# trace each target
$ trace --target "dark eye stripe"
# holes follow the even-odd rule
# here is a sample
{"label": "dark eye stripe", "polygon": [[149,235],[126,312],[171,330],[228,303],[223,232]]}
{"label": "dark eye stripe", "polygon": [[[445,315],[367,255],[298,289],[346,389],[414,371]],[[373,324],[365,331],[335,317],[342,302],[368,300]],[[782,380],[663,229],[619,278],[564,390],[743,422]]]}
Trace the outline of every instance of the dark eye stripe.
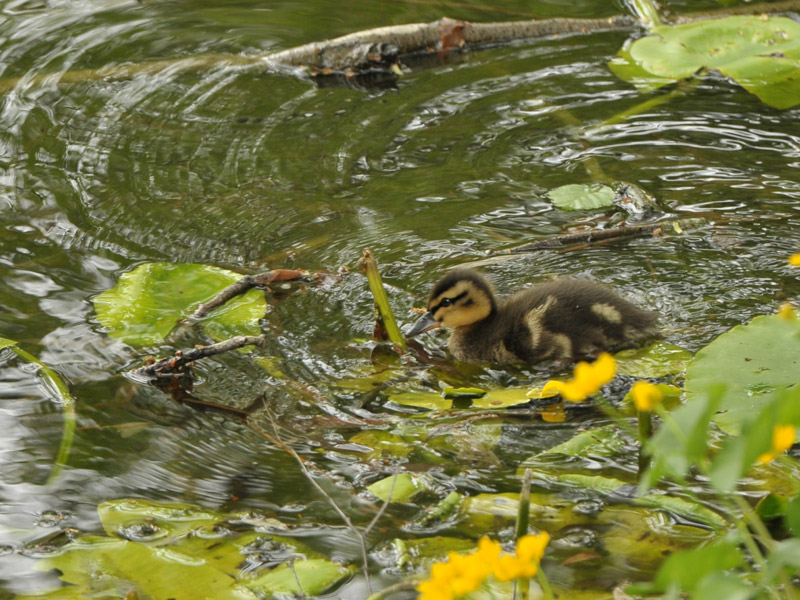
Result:
{"label": "dark eye stripe", "polygon": [[455,303],[462,298],[464,298],[468,293],[468,291],[465,291],[451,298],[444,298],[436,305],[430,309],[429,309],[432,314],[435,314],[438,310],[444,306],[448,306],[445,303],[446,300],[449,300],[451,305]]}

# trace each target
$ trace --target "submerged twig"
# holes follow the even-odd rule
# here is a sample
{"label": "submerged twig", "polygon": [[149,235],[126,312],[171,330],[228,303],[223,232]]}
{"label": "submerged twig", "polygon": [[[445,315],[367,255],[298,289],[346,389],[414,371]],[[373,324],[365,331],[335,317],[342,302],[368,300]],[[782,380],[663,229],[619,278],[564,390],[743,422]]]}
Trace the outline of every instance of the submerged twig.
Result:
{"label": "submerged twig", "polygon": [[256,426],[248,419],[248,423],[251,429],[269,440],[285,451],[296,460],[305,477],[320,494],[324,497],[346,525],[357,537],[360,543],[363,563],[362,568],[367,586],[368,594],[372,594],[371,586],[368,568],[368,555],[366,537],[353,523],[347,515],[316,480],[309,471],[305,460],[290,446],[282,441],[272,414],[266,406],[265,411],[273,427],[274,436],[270,435]]}
{"label": "submerged twig", "polygon": [[579,244],[590,244],[609,240],[660,235],[665,230],[672,228],[677,232],[696,227],[708,221],[698,218],[690,218],[632,225],[626,225],[605,229],[594,229],[564,234],[538,241],[524,244],[503,250],[494,250],[492,254],[512,254],[532,252],[551,249],[560,249]]}
{"label": "submerged twig", "polygon": [[600,230],[595,229],[565,234],[546,239],[517,246],[504,250],[493,252],[498,254],[502,253],[509,254],[532,252],[541,250],[561,248],[582,243],[590,243],[617,238],[639,237],[659,234],[663,228],[664,223],[651,223],[647,224],[623,226]]}
{"label": "submerged twig", "polygon": [[264,334],[257,336],[238,336],[207,346],[200,346],[187,350],[178,350],[174,356],[162,359],[153,363],[133,370],[131,374],[135,376],[141,376],[147,378],[153,378],[163,375],[180,373],[191,363],[200,359],[223,353],[249,345],[262,346],[265,340]]}

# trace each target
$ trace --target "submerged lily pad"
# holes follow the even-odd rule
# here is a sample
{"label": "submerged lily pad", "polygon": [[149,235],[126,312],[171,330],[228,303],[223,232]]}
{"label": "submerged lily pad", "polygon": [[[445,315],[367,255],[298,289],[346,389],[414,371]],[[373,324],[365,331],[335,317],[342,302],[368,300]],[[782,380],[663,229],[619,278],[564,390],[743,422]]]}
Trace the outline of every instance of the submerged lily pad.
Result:
{"label": "submerged lily pad", "polygon": [[646,347],[620,351],[613,356],[617,362],[618,373],[640,378],[655,378],[683,372],[692,357],[691,352],[675,345],[663,342],[657,342]]}
{"label": "submerged lily pad", "polygon": [[680,25],[654,27],[649,35],[626,45],[609,65],[616,75],[644,90],[650,90],[691,76],[702,69],[717,70],[736,82],[770,106],[783,109],[800,104],[800,24],[786,17],[729,16],[725,18],[704,20]]}
{"label": "submerged lily pad", "polygon": [[[191,264],[147,263],[121,276],[115,287],[100,294],[93,299],[98,320],[107,330],[109,335],[132,345],[143,346],[161,343],[181,318],[185,318],[198,305],[211,299],[223,289],[241,278],[241,274],[207,265]],[[203,321],[206,331],[212,338],[220,340],[239,335],[255,335],[259,334],[258,320],[264,316],[267,307],[262,291],[254,289],[220,307]]]}
{"label": "submerged lily pad", "polygon": [[773,315],[756,317],[748,325],[738,326],[721,335],[699,351],[687,369],[685,387],[687,402],[691,403],[701,396],[706,396],[719,382],[725,382],[726,390],[712,419],[724,431],[731,434],[739,434],[743,424],[753,420],[764,406],[773,401],[780,389],[795,386],[800,383],[800,320],[789,321]]}
{"label": "submerged lily pad", "polygon": [[[204,561],[188,556],[173,548],[155,547],[119,539],[98,537],[83,537],[69,544],[62,553],[39,561],[34,568],[43,571],[58,570],[62,581],[71,585],[66,588],[57,588],[49,594],[37,594],[37,598],[122,598],[132,589],[137,589],[142,597],[173,598],[177,600],[192,600],[198,598],[218,598],[222,600],[257,600],[258,596],[232,577],[220,571]],[[75,594],[63,595],[64,589]]]}
{"label": "submerged lily pad", "polygon": [[616,194],[612,188],[604,184],[568,184],[548,191],[547,195],[556,207],[566,210],[593,210],[613,206]]}

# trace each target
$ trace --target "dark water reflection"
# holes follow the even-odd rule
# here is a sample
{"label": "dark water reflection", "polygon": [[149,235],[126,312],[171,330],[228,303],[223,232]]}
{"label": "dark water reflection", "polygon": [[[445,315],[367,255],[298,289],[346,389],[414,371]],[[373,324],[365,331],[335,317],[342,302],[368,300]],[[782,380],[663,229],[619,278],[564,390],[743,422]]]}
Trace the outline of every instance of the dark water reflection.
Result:
{"label": "dark water reflection", "polygon": [[[331,270],[355,264],[363,247],[374,249],[401,320],[446,266],[486,258],[486,252],[557,234],[574,225],[595,222],[599,215],[555,211],[543,193],[561,184],[592,181],[595,166],[611,179],[636,182],[679,216],[704,216],[708,224],[684,234],[616,243],[576,251],[524,255],[486,265],[502,292],[552,274],[575,274],[612,283],[637,302],[661,313],[667,340],[695,351],[720,333],[800,295],[799,277],[786,266],[786,256],[796,251],[800,218],[800,112],[775,111],[725,80],[711,78],[686,97],[676,98],[616,125],[602,122],[643,99],[609,72],[606,63],[626,37],[625,32],[546,40],[476,53],[402,78],[396,90],[316,89],[308,82],[214,60],[203,70],[187,71],[171,60],[201,55],[256,54],[383,24],[435,20],[443,11],[479,22],[520,17],[516,2],[500,2],[492,12],[469,9],[462,16],[435,4],[306,2],[266,6],[262,3],[38,2],[0,2],[0,106],[0,336],[12,338],[67,378],[78,404],[79,427],[70,462],[56,488],[43,488],[62,430],[60,413],[33,372],[7,352],[0,351],[0,415],[3,447],[0,542],[20,545],[52,529],[39,518],[48,510],[61,511],[68,525],[97,531],[96,505],[105,499],[128,496],[194,502],[215,507],[265,509],[290,522],[301,512],[338,528],[338,521],[285,454],[239,423],[176,405],[156,389],[137,387],[118,374],[141,361],[141,353],[105,336],[94,315],[91,297],[113,286],[122,272],[149,261],[198,262],[251,271],[280,266]],[[397,414],[374,401],[365,408],[336,389],[336,381],[367,365],[371,346],[355,341],[371,334],[372,301],[360,275],[350,275],[331,286],[303,289],[280,301],[267,319],[275,333],[268,349],[283,373],[314,390],[300,393],[241,365],[212,360],[200,369],[201,391],[241,406],[263,396],[293,437],[341,478],[333,494],[361,520],[369,521],[372,508],[353,499],[353,490],[378,474],[349,453],[319,454],[344,442],[356,429],[341,428],[345,418]],[[526,456],[570,437],[574,429],[521,421],[501,429],[496,460],[462,456],[434,473],[441,487],[475,492],[515,490],[514,466]],[[560,2],[537,2],[533,16],[608,15],[607,3],[585,0],[566,7]],[[348,561],[359,554],[347,532],[320,528],[308,537]],[[162,69],[121,80],[95,76],[98,67],[166,60]],[[0,573],[8,590],[25,591],[31,578],[18,578],[19,564],[7,559]],[[84,80],[59,85],[59,79],[82,69]],[[360,598],[362,582],[355,581],[348,590]],[[503,378],[482,372],[479,384]],[[441,337],[425,341],[434,350]]]}

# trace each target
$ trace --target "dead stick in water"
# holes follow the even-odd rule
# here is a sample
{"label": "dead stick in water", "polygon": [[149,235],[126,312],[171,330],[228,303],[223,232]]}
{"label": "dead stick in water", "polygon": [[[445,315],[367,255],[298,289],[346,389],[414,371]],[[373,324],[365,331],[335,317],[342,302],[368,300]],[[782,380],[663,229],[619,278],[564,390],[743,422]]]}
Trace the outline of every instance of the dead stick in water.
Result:
{"label": "dead stick in water", "polygon": [[390,341],[402,350],[406,351],[406,341],[399,328],[394,317],[386,292],[383,286],[382,279],[378,267],[377,262],[371,250],[365,249],[359,262],[359,268],[366,276],[381,319],[385,328]]}
{"label": "dead stick in water", "polygon": [[219,292],[214,298],[196,308],[189,320],[198,321],[202,319],[210,312],[233,298],[246,292],[255,287],[265,287],[272,283],[309,279],[309,273],[303,270],[276,269],[253,275],[247,275]]}
{"label": "dead stick in water", "polygon": [[153,363],[133,370],[131,374],[151,378],[167,374],[179,373],[192,362],[204,358],[223,353],[249,345],[260,346],[264,344],[265,335],[257,336],[238,336],[207,346],[198,346],[189,350],[178,350],[174,356],[162,359]]}

